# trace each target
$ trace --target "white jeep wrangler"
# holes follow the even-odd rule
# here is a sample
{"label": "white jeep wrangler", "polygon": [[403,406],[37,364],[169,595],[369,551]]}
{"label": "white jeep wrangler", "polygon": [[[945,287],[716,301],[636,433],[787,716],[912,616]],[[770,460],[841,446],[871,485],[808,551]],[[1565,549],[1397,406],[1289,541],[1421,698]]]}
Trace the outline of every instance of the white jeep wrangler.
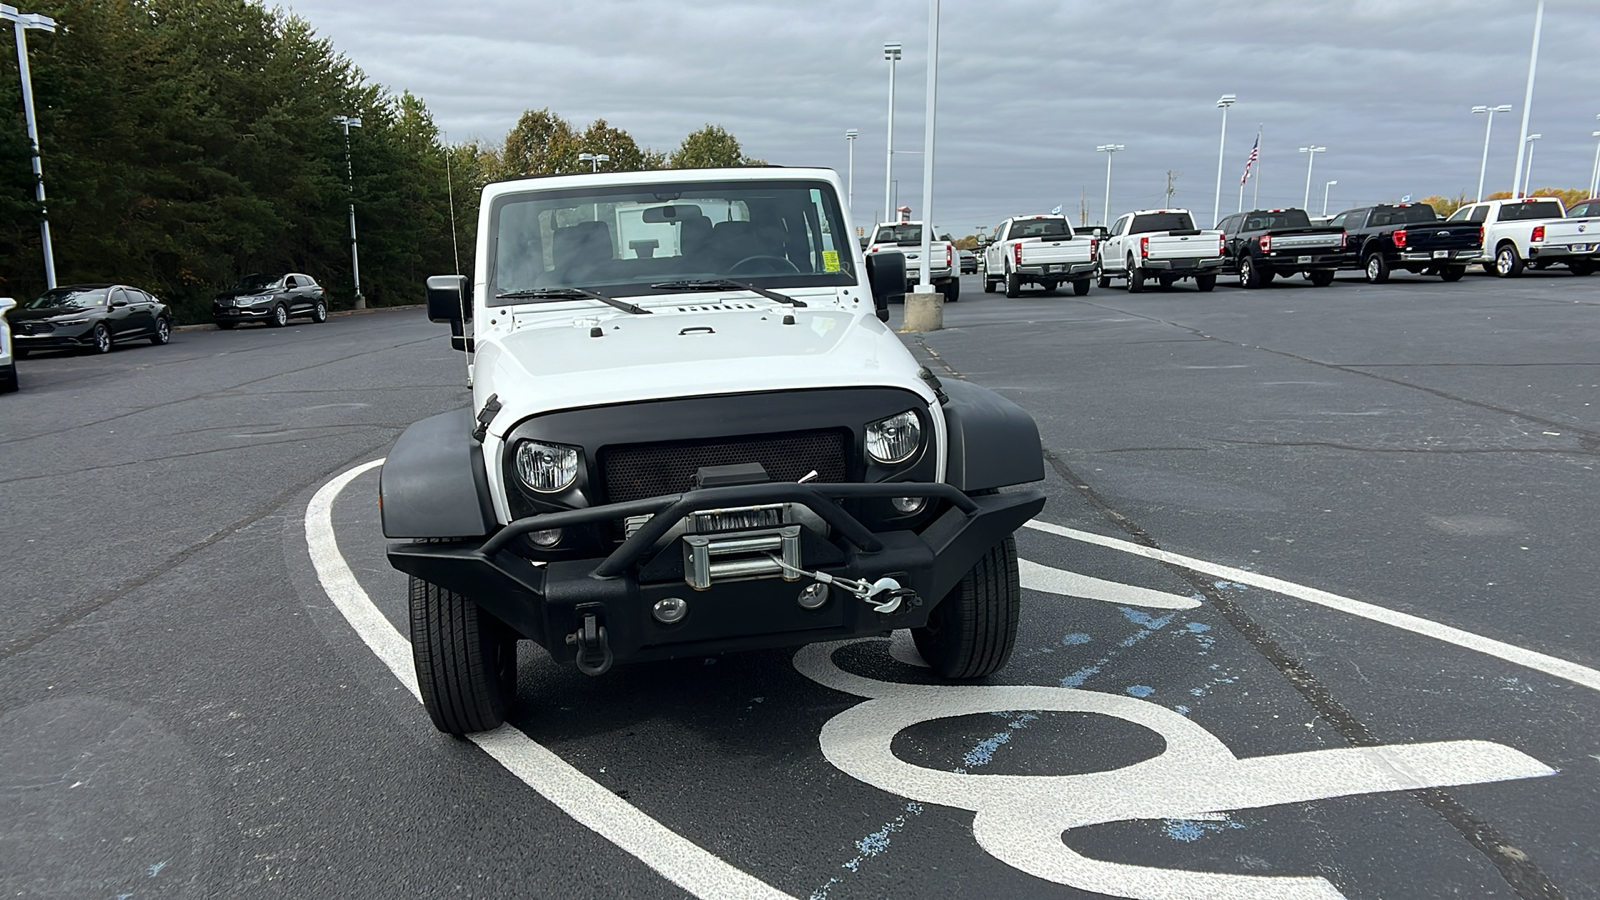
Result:
{"label": "white jeep wrangler", "polygon": [[940,383],[884,325],[889,298],[905,291],[902,256],[864,260],[842,208],[837,173],[818,169],[743,168],[548,177],[489,185],[482,195],[474,284],[457,275],[428,279],[429,317],[451,323],[456,345],[473,353],[473,407],[416,422],[398,439],[381,472],[381,503],[390,562],[410,577],[411,640],[424,704],[439,730],[459,734],[495,728],[515,696],[517,641],[529,639],[593,676],[619,663],[836,640],[909,628],[932,669],[950,679],[986,676],[1005,665],[1015,640],[1020,594],[1013,532],[1041,510],[1043,470],[1037,428],[1025,411],[986,389],[960,381]]}

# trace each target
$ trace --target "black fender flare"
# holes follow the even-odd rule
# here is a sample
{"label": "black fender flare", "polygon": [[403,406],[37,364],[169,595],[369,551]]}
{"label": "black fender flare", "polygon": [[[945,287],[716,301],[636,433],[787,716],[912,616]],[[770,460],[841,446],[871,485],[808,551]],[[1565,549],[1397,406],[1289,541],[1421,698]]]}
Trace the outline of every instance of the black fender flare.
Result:
{"label": "black fender flare", "polygon": [[390,539],[469,538],[489,535],[497,526],[480,444],[472,438],[473,416],[466,408],[423,419],[408,427],[395,443],[381,469],[379,490],[383,532]]}
{"label": "black fender flare", "polygon": [[948,444],[945,481],[965,493],[1041,481],[1045,477],[1042,446],[1037,426],[1031,416],[1018,405],[991,390],[969,382],[946,379],[940,383],[949,400],[943,404]]}

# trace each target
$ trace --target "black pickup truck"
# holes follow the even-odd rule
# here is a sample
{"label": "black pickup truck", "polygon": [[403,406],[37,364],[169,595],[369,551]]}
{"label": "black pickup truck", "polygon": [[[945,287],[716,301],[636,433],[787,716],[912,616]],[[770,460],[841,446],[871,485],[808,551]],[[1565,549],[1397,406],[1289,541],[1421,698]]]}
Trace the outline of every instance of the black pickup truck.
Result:
{"label": "black pickup truck", "polygon": [[1481,255],[1483,228],[1474,223],[1447,223],[1426,203],[1401,203],[1351,209],[1340,213],[1329,222],[1329,226],[1344,228],[1347,245],[1339,268],[1363,270],[1370,283],[1385,283],[1395,268],[1418,274],[1437,274],[1446,282],[1462,279],[1469,263]]}
{"label": "black pickup truck", "polygon": [[1345,249],[1345,232],[1341,227],[1313,225],[1304,209],[1251,210],[1228,216],[1217,226],[1224,234],[1227,262],[1224,266],[1237,274],[1240,286],[1247,289],[1269,286],[1274,277],[1305,273],[1313,284],[1320,287],[1331,284]]}

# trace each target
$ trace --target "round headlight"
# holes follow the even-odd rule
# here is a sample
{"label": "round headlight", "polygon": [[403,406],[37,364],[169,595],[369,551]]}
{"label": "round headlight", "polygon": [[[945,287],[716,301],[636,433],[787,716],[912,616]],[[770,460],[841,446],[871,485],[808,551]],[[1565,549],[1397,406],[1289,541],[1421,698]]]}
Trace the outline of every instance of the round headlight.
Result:
{"label": "round headlight", "polygon": [[870,423],[866,429],[866,448],[870,457],[877,462],[891,464],[903,462],[911,457],[919,448],[921,440],[921,430],[920,419],[913,410]]}
{"label": "round headlight", "polygon": [[515,460],[519,478],[528,488],[541,493],[558,493],[571,487],[576,480],[578,469],[578,449],[532,441],[522,441],[517,445]]}

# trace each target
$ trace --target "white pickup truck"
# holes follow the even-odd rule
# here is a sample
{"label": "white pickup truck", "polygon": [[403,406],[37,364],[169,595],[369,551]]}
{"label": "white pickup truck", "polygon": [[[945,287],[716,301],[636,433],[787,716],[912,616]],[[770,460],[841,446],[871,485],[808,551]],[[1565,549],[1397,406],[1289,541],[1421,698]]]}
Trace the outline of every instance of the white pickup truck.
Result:
{"label": "white pickup truck", "polygon": [[1197,230],[1189,211],[1181,209],[1137,211],[1125,214],[1113,224],[1108,238],[1100,249],[1101,263],[1100,288],[1110,288],[1112,278],[1126,278],[1129,293],[1141,292],[1147,278],[1155,278],[1162,288],[1168,288],[1181,279],[1193,277],[1199,291],[1211,291],[1227,258],[1225,236],[1221,230]]}
{"label": "white pickup truck", "polygon": [[[908,290],[916,284],[920,276],[920,259],[922,239],[922,222],[898,222],[878,224],[866,249],[867,254],[895,252],[904,255]],[[951,242],[935,239],[930,242],[930,280],[946,301],[955,302],[959,299],[959,274],[956,264],[956,252]]]}
{"label": "white pickup truck", "polygon": [[1542,269],[1556,263],[1564,264],[1576,275],[1588,275],[1600,267],[1600,217],[1568,218],[1560,201],[1554,198],[1531,197],[1522,199],[1491,200],[1464,206],[1451,215],[1447,221],[1479,224],[1483,227],[1482,254],[1478,260],[1486,272],[1504,277],[1519,276],[1527,265]]}
{"label": "white pickup truck", "polygon": [[1096,239],[1088,236],[1077,236],[1066,218],[1058,215],[1035,215],[1008,218],[995,228],[995,240],[985,248],[984,291],[991,294],[1003,282],[1007,298],[1018,297],[1022,284],[1037,284],[1047,291],[1053,291],[1060,282],[1072,281],[1076,296],[1086,295],[1098,268],[1098,248]]}

